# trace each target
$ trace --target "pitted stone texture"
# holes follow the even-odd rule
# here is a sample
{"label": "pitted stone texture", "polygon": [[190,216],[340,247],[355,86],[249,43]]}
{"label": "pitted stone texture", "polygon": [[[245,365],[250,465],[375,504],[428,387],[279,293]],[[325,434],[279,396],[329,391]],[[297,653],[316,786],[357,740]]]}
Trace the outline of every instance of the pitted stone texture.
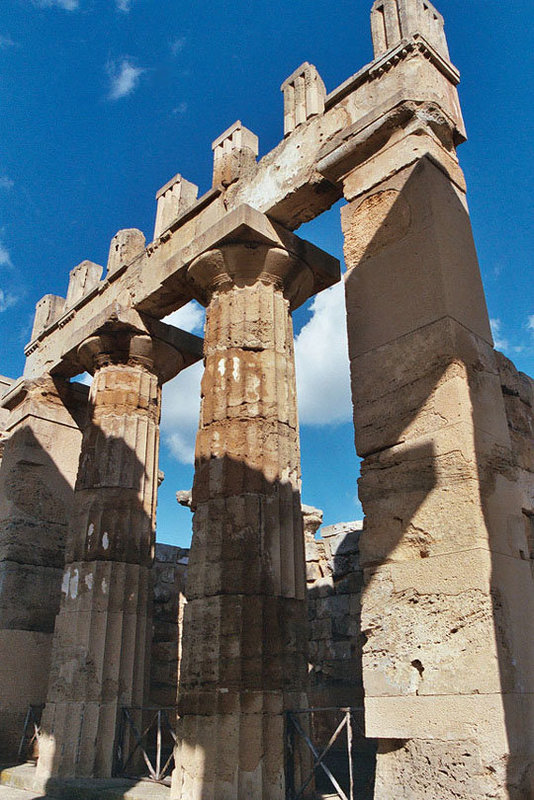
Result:
{"label": "pitted stone texture", "polygon": [[236,181],[249,175],[255,171],[259,144],[258,137],[238,121],[218,137],[212,144],[214,158],[213,181],[213,186],[222,185],[226,187]]}
{"label": "pitted stone texture", "polygon": [[305,62],[286,79],[281,87],[284,97],[284,135],[289,135],[296,128],[306,122],[309,118],[324,112],[326,95],[326,88],[315,66]]}
{"label": "pitted stone texture", "polygon": [[429,43],[445,58],[449,58],[447,42],[444,30],[444,21],[442,16],[428,0],[376,0],[373,6],[371,14],[371,25],[375,58],[379,57],[416,33],[422,34]]}
{"label": "pitted stone texture", "polygon": [[149,337],[123,331],[116,337],[106,335],[90,337],[83,356],[94,360],[89,366],[95,373],[90,392],[90,420],[84,432],[67,553],[67,564],[62,585],[63,599],[55,628],[49,691],[43,718],[44,735],[37,775],[110,777],[113,763],[114,734],[120,705],[142,706],[147,693],[152,599],[150,567],[154,552],[154,525],[158,476],[157,461],[161,389],[154,365],[156,349]]}
{"label": "pitted stone texture", "polygon": [[156,195],[157,203],[157,209],[154,233],[154,239],[157,239],[175,221],[178,216],[192,206],[196,202],[198,191],[198,187],[194,184],[186,180],[179,174],[173,178],[158,191]]}
{"label": "pitted stone texture", "polygon": [[[300,499],[300,472],[293,344],[290,303],[310,269],[279,248],[226,245],[193,263],[189,275],[208,299],[200,427],[197,441],[195,480],[193,488],[194,532],[190,556],[179,703],[181,744],[177,752],[173,797],[210,798],[228,797],[237,800],[280,800],[284,799],[283,711],[305,701],[307,637],[303,527]],[[208,745],[210,770],[202,776],[200,746]]]}
{"label": "pitted stone texture", "polygon": [[[73,490],[81,438],[79,427],[86,413],[87,388],[44,377],[40,381],[18,383],[3,395],[9,414],[6,424],[8,432],[0,477],[0,635],[3,656],[0,660],[0,679],[3,689],[0,695],[0,753],[4,761],[16,755],[28,705],[45,703],[52,633],[59,604],[68,521],[72,512]],[[24,664],[25,679],[13,677],[13,662],[18,659],[19,665]]]}
{"label": "pitted stone texture", "polygon": [[118,231],[111,241],[107,265],[107,275],[110,276],[122,267],[131,263],[137,256],[141,255],[145,247],[145,236],[139,229],[125,229]]}
{"label": "pitted stone texture", "polygon": [[68,309],[72,307],[82,298],[98,285],[103,273],[103,267],[87,260],[77,266],[71,271],[65,306]]}

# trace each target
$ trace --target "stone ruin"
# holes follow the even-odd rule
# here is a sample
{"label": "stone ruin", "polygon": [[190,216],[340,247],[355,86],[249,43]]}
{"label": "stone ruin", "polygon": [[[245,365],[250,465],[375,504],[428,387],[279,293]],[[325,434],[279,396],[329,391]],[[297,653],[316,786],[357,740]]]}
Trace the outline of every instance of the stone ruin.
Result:
{"label": "stone ruin", "polygon": [[[534,639],[528,633],[533,614],[534,509],[533,382],[494,350],[465,197],[466,189],[456,150],[466,137],[457,91],[459,76],[449,57],[442,17],[428,0],[376,0],[370,13],[375,59],[328,94],[315,66],[305,63],[284,82],[284,139],[258,162],[258,138],[238,121],[214,142],[213,187],[197,200],[197,187],[178,174],[159,191],[153,242],[134,229],[119,231],[112,241],[106,270],[86,260],[71,271],[66,299],[48,294],[38,303],[22,379],[2,379],[0,503],[0,742],[4,762],[13,756],[28,703],[44,703],[37,778],[110,777],[119,709],[146,704],[149,693],[161,385],[202,357],[205,364],[192,500],[194,520],[186,590],[181,641],[176,760],[171,795],[174,800],[282,800],[285,796],[284,715],[325,701],[335,706],[359,692],[365,706],[365,735],[376,742],[375,800],[448,800],[454,798],[534,798]],[[356,450],[363,460],[359,489],[366,519],[358,538],[358,563],[345,559],[346,573],[329,587],[321,554],[328,542],[304,541],[291,311],[341,278],[338,261],[293,233],[340,199],[346,270],[345,284]],[[204,341],[160,320],[194,298],[207,308]],[[94,376],[90,389],[70,381],[84,369]],[[154,640],[160,659],[179,639]]]}

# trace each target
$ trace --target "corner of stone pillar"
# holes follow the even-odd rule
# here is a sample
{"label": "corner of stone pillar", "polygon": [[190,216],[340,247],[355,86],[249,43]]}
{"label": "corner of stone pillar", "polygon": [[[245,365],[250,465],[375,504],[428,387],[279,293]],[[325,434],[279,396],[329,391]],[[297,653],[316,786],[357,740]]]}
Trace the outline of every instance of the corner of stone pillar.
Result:
{"label": "corner of stone pillar", "polygon": [[62,315],[65,308],[65,298],[51,294],[47,294],[40,299],[37,303],[35,312],[34,321],[31,337],[32,341],[36,339],[45,329],[56,321]]}
{"label": "corner of stone pillar", "polygon": [[314,65],[305,62],[283,82],[281,87],[284,97],[284,135],[288,136],[293,130],[313,116],[319,115],[324,112],[326,96],[326,88],[319,73]]}
{"label": "corner of stone pillar", "polygon": [[227,186],[255,171],[257,165],[256,161],[259,151],[259,142],[258,137],[238,120],[212,143],[212,148],[214,157],[213,174],[213,186],[221,185]]}
{"label": "corner of stone pillar", "polygon": [[75,305],[82,297],[90,292],[98,284],[101,279],[103,271],[103,267],[88,260],[85,260],[71,270],[70,275],[65,307],[70,308]]}
{"label": "corner of stone pillar", "polygon": [[416,34],[422,35],[427,41],[440,55],[449,61],[449,52],[444,27],[444,18],[428,0],[375,0],[371,12],[371,28],[375,60],[385,53],[398,45],[403,40],[411,38]]}
{"label": "corner of stone pillar", "polygon": [[115,234],[111,241],[107,265],[107,276],[108,278],[123,266],[130,264],[145,248],[145,236],[139,229],[122,229]]}
{"label": "corner of stone pillar", "polygon": [[179,174],[177,174],[156,192],[157,207],[156,218],[154,233],[154,239],[159,238],[163,232],[167,229],[178,216],[189,208],[196,202],[198,194],[198,186],[186,180]]}

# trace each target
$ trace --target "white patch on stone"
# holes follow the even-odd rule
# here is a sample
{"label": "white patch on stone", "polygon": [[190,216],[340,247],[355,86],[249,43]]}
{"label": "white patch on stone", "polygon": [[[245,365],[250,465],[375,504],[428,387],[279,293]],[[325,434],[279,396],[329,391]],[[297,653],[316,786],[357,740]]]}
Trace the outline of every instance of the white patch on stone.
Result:
{"label": "white patch on stone", "polygon": [[232,374],[235,381],[239,381],[240,369],[240,365],[239,358],[234,356],[233,361],[233,370]]}
{"label": "white patch on stone", "polygon": [[76,598],[78,593],[79,573],[78,569],[74,569],[73,572],[72,577],[70,581],[70,595],[72,599]]}
{"label": "white patch on stone", "polygon": [[102,537],[102,545],[103,549],[107,550],[109,547],[109,536],[107,532],[104,532],[103,536]]}
{"label": "white patch on stone", "polygon": [[225,374],[225,360],[223,357],[219,362],[218,367],[218,371],[222,378]]}
{"label": "white patch on stone", "polygon": [[92,523],[90,523],[88,527],[87,537],[88,539],[89,544],[90,542],[94,532],[94,524]]}
{"label": "white patch on stone", "polygon": [[70,578],[70,573],[67,569],[63,576],[61,590],[64,595],[68,594]]}
{"label": "white patch on stone", "polygon": [[104,595],[107,594],[108,588],[108,586],[106,578],[103,578],[102,583],[102,591]]}
{"label": "white patch on stone", "polygon": [[89,590],[92,590],[93,586],[93,575],[94,574],[90,573],[86,575],[84,580],[86,585]]}

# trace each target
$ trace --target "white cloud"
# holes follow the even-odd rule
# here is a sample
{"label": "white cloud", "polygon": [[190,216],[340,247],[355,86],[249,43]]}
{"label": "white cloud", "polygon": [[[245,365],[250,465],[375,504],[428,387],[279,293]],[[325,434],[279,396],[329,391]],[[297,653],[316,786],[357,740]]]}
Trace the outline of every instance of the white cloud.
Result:
{"label": "white cloud", "polygon": [[0,176],[0,189],[4,189],[9,190],[14,187],[14,181],[8,177],[6,176]]}
{"label": "white cloud", "polygon": [[117,10],[118,10],[122,12],[127,13],[129,12],[131,8],[131,4],[132,0],[116,0],[116,4]]}
{"label": "white cloud", "polygon": [[527,324],[527,328],[530,330],[534,331],[534,315],[530,315],[528,318]]}
{"label": "white cloud", "polygon": [[[174,457],[183,464],[193,463],[194,459],[195,439],[198,426],[200,409],[200,384],[203,371],[203,362],[199,362],[185,370],[163,387],[162,417],[161,427],[163,439]],[[189,332],[199,334],[203,331],[205,311],[196,301],[192,301],[166,317],[163,321]]]}
{"label": "white cloud", "polygon": [[8,48],[16,46],[18,44],[8,35],[0,35],[0,50],[3,49],[8,49]]}
{"label": "white cloud", "polygon": [[496,318],[490,318],[490,324],[494,342],[495,349],[499,350],[503,352],[509,350],[509,343],[507,338],[503,335],[502,328],[502,323],[500,319]]}
{"label": "white cloud", "polygon": [[191,302],[170,314],[163,321],[174,326],[191,333],[201,333],[203,329],[205,316],[205,310],[195,300]]}
{"label": "white cloud", "polygon": [[9,267],[13,267],[9,251],[6,248],[0,240],[0,266]]}
{"label": "white cloud", "polygon": [[342,282],[316,296],[311,306],[312,317],[296,338],[295,347],[299,416],[301,424],[318,425],[346,422],[352,420],[352,411],[344,293]]}
{"label": "white cloud", "polygon": [[186,37],[178,37],[173,40],[170,45],[171,52],[173,56],[177,56],[181,52],[182,52],[186,44]]}
{"label": "white cloud", "polygon": [[56,7],[61,8],[68,11],[77,10],[79,7],[79,0],[34,0],[34,4],[42,8]]}
{"label": "white cloud", "polygon": [[0,313],[5,311],[16,303],[16,298],[14,295],[7,293],[7,294],[0,288]]}
{"label": "white cloud", "polygon": [[111,82],[108,97],[111,100],[117,100],[132,94],[139,85],[141,75],[146,71],[144,68],[136,67],[128,57],[126,57],[117,62],[109,62],[107,69]]}
{"label": "white cloud", "polygon": [[198,427],[200,407],[200,384],[203,372],[203,365],[201,361],[182,371],[176,378],[163,385],[163,392],[161,430],[164,441],[175,458],[182,463],[187,464],[193,463],[196,433]]}
{"label": "white cloud", "polygon": [[172,109],[172,113],[175,115],[182,115],[186,113],[188,109],[188,105],[186,102],[182,102],[177,106]]}

